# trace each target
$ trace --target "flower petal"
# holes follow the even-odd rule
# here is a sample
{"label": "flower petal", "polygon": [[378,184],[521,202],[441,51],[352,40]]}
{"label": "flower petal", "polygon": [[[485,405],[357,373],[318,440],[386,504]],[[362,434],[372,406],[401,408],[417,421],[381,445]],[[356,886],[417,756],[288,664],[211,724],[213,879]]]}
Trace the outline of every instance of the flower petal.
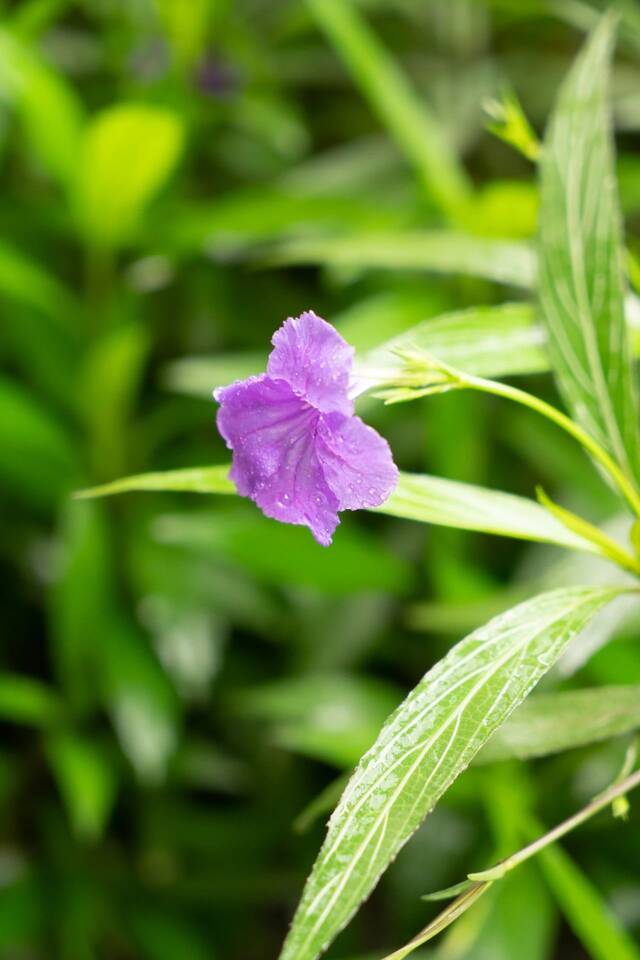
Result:
{"label": "flower petal", "polygon": [[377,506],[384,502],[395,488],[399,473],[393,461],[389,445],[373,428],[367,425],[357,416],[345,417],[338,414],[331,414],[322,418],[318,426],[317,453],[323,468],[326,482],[338,499],[340,510],[353,510]]}
{"label": "flower petal", "polygon": [[323,412],[339,412],[347,416],[353,412],[353,402],[348,396],[349,379],[354,355],[354,350],[332,326],[309,310],[297,318],[289,318],[275,334],[272,339],[274,349],[270,355],[267,368],[270,376],[284,380],[290,385],[294,392]]}
{"label": "flower petal", "polygon": [[296,394],[286,382],[263,375],[238,382],[216,391],[215,397],[221,404],[217,417],[218,428],[234,455],[230,474],[240,494],[252,498],[266,515],[283,522],[308,526],[319,543],[328,546],[339,520],[337,515],[338,499],[327,484],[316,451],[316,430],[321,414]]}

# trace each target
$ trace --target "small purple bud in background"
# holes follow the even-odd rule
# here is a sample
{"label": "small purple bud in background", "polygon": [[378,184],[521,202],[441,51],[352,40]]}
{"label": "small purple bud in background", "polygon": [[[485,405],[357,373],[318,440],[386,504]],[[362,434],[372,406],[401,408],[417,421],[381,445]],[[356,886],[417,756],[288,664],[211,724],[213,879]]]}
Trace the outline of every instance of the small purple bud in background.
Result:
{"label": "small purple bud in background", "polygon": [[216,390],[214,395],[220,406],[217,417],[218,429],[233,453],[231,476],[240,494],[253,499],[265,515],[287,523],[308,526],[319,543],[327,547],[339,522],[338,511],[378,506],[388,498],[399,478],[387,441],[353,413],[353,403],[348,393],[354,351],[331,325],[309,310],[297,318],[289,318],[274,335],[266,373]]}
{"label": "small purple bud in background", "polygon": [[237,92],[240,84],[240,79],[237,69],[230,63],[211,51],[200,63],[195,74],[195,82],[199,90],[205,95],[217,99],[227,99]]}

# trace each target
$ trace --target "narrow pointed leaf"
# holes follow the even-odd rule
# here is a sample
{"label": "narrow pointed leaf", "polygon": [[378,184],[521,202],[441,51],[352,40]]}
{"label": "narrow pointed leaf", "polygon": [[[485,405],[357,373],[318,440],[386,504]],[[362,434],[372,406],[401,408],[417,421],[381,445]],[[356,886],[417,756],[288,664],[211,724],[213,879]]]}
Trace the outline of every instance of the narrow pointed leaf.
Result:
{"label": "narrow pointed leaf", "polygon": [[516,241],[479,237],[448,231],[405,230],[401,232],[373,232],[318,238],[301,238],[275,246],[269,260],[279,264],[306,264],[363,270],[391,269],[467,275],[530,289],[535,281],[536,265],[534,252],[528,244]]}
{"label": "narrow pointed leaf", "polygon": [[318,25],[323,29],[350,71],[371,105],[414,167],[422,184],[446,214],[455,218],[471,190],[466,174],[454,152],[445,130],[423,99],[415,93],[406,77],[372,32],[354,4],[344,0],[307,0],[307,4]]}
{"label": "narrow pointed leaf", "polygon": [[329,823],[328,835],[309,878],[280,960],[314,960],[338,934],[372,890],[380,876],[445,791],[596,612],[619,593],[619,589],[567,588],[542,594],[496,618],[460,642],[424,678],[388,720],[374,746],[363,757]]}
{"label": "narrow pointed leaf", "polygon": [[[533,500],[472,485],[426,475],[416,475],[402,472],[396,489],[389,499],[374,511],[421,522],[554,544],[571,549],[593,553],[599,552],[594,544],[569,530],[547,511]],[[236,488],[228,476],[229,465],[221,465],[136,475],[120,479],[100,486],[78,491],[75,496],[78,500],[136,491],[166,491],[217,494],[233,494]]]}
{"label": "narrow pointed leaf", "polygon": [[469,374],[494,378],[547,371],[549,367],[546,345],[546,334],[542,327],[535,323],[535,311],[531,304],[523,303],[510,303],[498,306],[475,307],[427,319],[365,353],[357,357],[354,372],[355,381],[362,390],[383,385],[385,373],[399,368],[399,360],[396,351],[404,349],[422,349],[441,361]]}
{"label": "narrow pointed leaf", "polygon": [[543,756],[586,745],[631,732],[640,728],[640,685],[610,686],[588,689],[564,691],[534,696],[527,700],[499,730],[477,757],[478,762],[487,763],[514,757],[522,759]]}
{"label": "narrow pointed leaf", "polygon": [[475,883],[468,878],[460,882],[449,887],[442,889],[423,895],[421,899],[428,902],[437,902],[443,900],[452,899],[466,892]]}
{"label": "narrow pointed leaf", "polygon": [[[493,378],[549,371],[549,359],[546,347],[546,332],[536,320],[534,307],[527,303],[508,303],[500,306],[480,306],[422,319],[429,311],[412,304],[410,310],[416,316],[411,326],[386,341],[373,340],[374,346],[357,354],[353,374],[355,390],[359,393],[384,385],[390,372],[399,368],[399,360],[395,350],[406,348],[419,348],[466,373]],[[179,392],[209,398],[214,387],[226,385],[234,380],[260,373],[264,368],[264,356],[247,353],[186,357],[167,365],[164,381],[168,387]],[[372,314],[378,332],[385,321],[389,325],[397,318],[403,305],[390,299],[387,307]],[[340,330],[351,343],[356,343],[357,332],[345,327]]]}
{"label": "narrow pointed leaf", "polygon": [[383,960],[403,960],[417,949],[445,930],[475,904],[479,898],[491,888],[492,883],[470,883],[467,887],[465,883],[463,890],[457,898],[451,903],[430,923],[404,946],[386,956]]}
{"label": "narrow pointed leaf", "polygon": [[541,197],[539,267],[539,293],[543,318],[548,332],[550,355],[560,389],[573,415],[611,453],[629,476],[638,475],[639,433],[629,345],[624,316],[624,295],[621,262],[620,215],[616,190],[609,113],[607,104],[610,61],[614,37],[615,17],[607,14],[597,26],[562,87],[547,135],[541,161]]}
{"label": "narrow pointed leaf", "polygon": [[191,468],[169,471],[136,475],[120,479],[100,486],[79,491],[74,495],[78,499],[86,499],[135,491],[170,491],[217,494],[235,494],[235,487],[232,481],[228,479],[229,464],[211,467]]}
{"label": "narrow pointed leaf", "polygon": [[547,542],[586,552],[598,552],[595,545],[567,528],[535,501],[514,495],[460,482],[423,474],[401,473],[397,487],[390,497],[376,511],[421,522],[542,542]]}
{"label": "narrow pointed leaf", "polygon": [[[428,305],[420,312],[419,304],[413,303],[404,312],[416,315],[411,326],[405,322],[403,331],[382,342],[368,331],[368,348],[358,352],[353,372],[357,393],[384,385],[390,370],[398,369],[398,358],[394,350],[415,347],[426,351],[438,359],[467,373],[494,379],[549,371],[550,364],[546,330],[537,320],[535,308],[530,303],[516,302],[492,306],[479,306],[423,319],[429,312]],[[263,371],[264,357],[247,353],[182,358],[166,367],[165,384],[172,390],[209,399],[213,388]],[[375,322],[377,332],[386,323],[389,327],[401,317],[403,303],[390,297],[387,304],[378,306],[371,315],[371,326]],[[640,340],[636,327],[631,321],[636,305],[630,301],[629,323],[634,355],[640,355]],[[356,344],[359,334],[345,326],[341,331],[350,342]]]}

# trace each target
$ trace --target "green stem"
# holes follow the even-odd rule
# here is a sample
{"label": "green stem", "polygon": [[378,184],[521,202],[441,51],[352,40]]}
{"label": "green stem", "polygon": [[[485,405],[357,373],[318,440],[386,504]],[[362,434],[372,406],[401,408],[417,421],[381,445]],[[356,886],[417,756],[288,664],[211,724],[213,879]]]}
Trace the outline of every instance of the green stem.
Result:
{"label": "green stem", "polygon": [[[640,769],[623,780],[618,779],[608,788],[590,802],[587,806],[541,837],[511,856],[485,871],[469,874],[467,881],[450,888],[450,892],[460,894],[435,919],[407,944],[384,958],[384,960],[403,960],[417,948],[430,940],[449,926],[468,909],[497,881],[501,879],[510,871],[562,837],[619,798],[627,794],[640,785]],[[449,891],[440,891],[444,895]]]}
{"label": "green stem", "polygon": [[640,495],[625,474],[609,454],[586,431],[558,409],[525,391],[503,383],[469,375],[463,373],[459,384],[487,393],[508,398],[541,414],[562,428],[581,444],[609,475],[636,515],[640,518]]}
{"label": "green stem", "polygon": [[595,545],[601,554],[622,568],[640,577],[640,559],[627,552],[619,543],[602,530],[583,518],[553,502],[539,486],[536,491],[539,502],[567,528]]}
{"label": "green stem", "polygon": [[640,786],[640,770],[637,771],[623,780],[615,783],[595,798],[581,810],[567,819],[544,835],[514,854],[488,870],[468,874],[469,879],[474,882],[491,882],[502,878],[505,874],[543,849],[558,840],[608,806],[615,800]]}

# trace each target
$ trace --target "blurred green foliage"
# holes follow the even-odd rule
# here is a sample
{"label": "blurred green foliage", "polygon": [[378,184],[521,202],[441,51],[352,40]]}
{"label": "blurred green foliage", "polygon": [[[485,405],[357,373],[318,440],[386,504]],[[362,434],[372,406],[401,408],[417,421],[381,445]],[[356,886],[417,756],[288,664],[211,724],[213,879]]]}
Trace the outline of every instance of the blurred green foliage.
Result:
{"label": "blurred green foliage", "polygon": [[[596,12],[587,3],[534,0],[363,0],[346,5],[335,0],[5,0],[0,6],[0,491],[4,508],[0,552],[4,631],[0,697],[0,959],[5,960],[260,960],[275,957],[322,833],[322,816],[294,833],[301,812],[369,746],[385,716],[452,642],[545,576],[554,584],[564,575],[552,547],[535,547],[368,514],[345,517],[330,552],[317,547],[306,530],[281,527],[236,499],[134,494],[104,502],[72,502],[70,491],[126,474],[225,461],[209,391],[217,384],[261,368],[272,332],[287,317],[313,306],[363,350],[439,313],[502,302],[506,282],[513,300],[527,284],[538,197],[531,163],[487,131],[483,103],[513,89],[533,127],[540,133],[559,82]],[[528,779],[510,767],[486,765],[466,773],[395,864],[330,956],[361,958],[406,939],[428,916],[418,896],[517,846],[533,810],[553,824],[615,774],[624,744],[613,742],[534,762]],[[567,841],[572,859],[525,867],[426,956],[500,960],[601,956],[571,918],[575,898],[605,897],[613,926],[640,936],[640,820],[634,811],[623,831],[603,817]],[[525,411],[466,394],[388,409],[372,404],[366,414],[390,440],[400,466],[529,495],[535,482],[599,520],[613,512],[612,496],[566,438]],[[622,197],[631,251],[639,247],[640,25],[632,4],[626,5],[614,87]],[[549,684],[640,683],[640,656],[634,624],[615,622],[615,639],[584,666],[576,662]],[[530,375],[536,391],[554,399],[549,377]]]}

